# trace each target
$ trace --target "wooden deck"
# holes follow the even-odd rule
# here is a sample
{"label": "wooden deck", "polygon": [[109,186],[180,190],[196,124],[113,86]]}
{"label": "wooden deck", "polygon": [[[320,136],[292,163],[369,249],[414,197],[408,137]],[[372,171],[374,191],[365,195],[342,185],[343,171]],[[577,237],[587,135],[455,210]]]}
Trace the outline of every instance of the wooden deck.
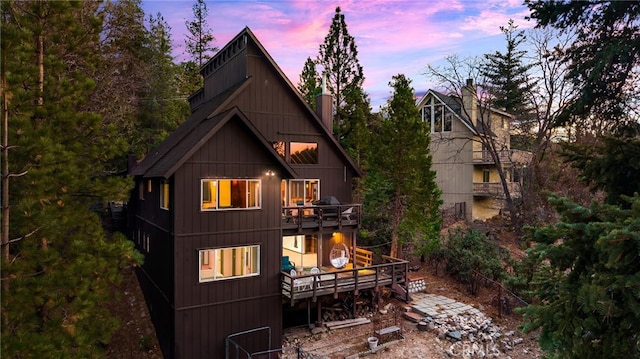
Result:
{"label": "wooden deck", "polygon": [[345,204],[343,205],[293,206],[283,208],[282,219],[282,228],[285,235],[290,234],[302,233],[306,231],[321,231],[323,230],[332,231],[351,228],[355,229],[359,228],[361,221],[361,210],[362,206],[359,204]]}
{"label": "wooden deck", "polygon": [[320,274],[311,274],[306,272],[295,277],[286,272],[282,272],[282,294],[290,300],[292,305],[298,300],[310,298],[315,302],[319,296],[333,295],[337,299],[338,293],[354,291],[356,295],[359,290],[374,288],[380,286],[387,286],[393,289],[405,286],[407,282],[408,262],[403,260],[386,257],[386,263],[350,269],[337,270],[324,267]]}

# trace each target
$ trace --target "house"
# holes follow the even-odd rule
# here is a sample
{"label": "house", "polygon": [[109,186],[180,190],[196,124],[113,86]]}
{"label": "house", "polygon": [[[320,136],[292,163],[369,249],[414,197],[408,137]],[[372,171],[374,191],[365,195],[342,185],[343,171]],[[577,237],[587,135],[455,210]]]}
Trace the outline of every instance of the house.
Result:
{"label": "house", "polygon": [[200,358],[247,357],[250,353],[280,350],[282,339],[284,309],[304,305],[321,320],[322,298],[335,298],[386,285],[403,295],[408,263],[386,256],[381,263],[374,263],[370,252],[357,247],[356,234],[361,222],[362,206],[352,202],[352,180],[362,174],[332,135],[332,111],[330,95],[322,94],[318,99],[318,112],[310,108],[251,31],[246,27],[201,68],[204,87],[190,97],[191,116],[131,170],[135,185],[128,208],[131,238],[145,257],[139,276],[164,355],[168,358]]}
{"label": "house", "polygon": [[501,110],[493,108],[486,108],[479,104],[475,86],[470,79],[462,89],[462,95],[446,95],[431,89],[416,102],[424,121],[430,124],[431,132],[430,152],[433,158],[433,169],[436,173],[436,181],[442,192],[443,211],[453,213],[456,219],[475,220],[485,220],[499,214],[505,207],[505,195],[495,161],[482,138],[489,138],[495,145],[497,157],[505,173],[508,188],[512,198],[518,198],[521,194],[521,172],[526,162],[526,156],[519,151],[511,150],[510,141],[512,115]]}

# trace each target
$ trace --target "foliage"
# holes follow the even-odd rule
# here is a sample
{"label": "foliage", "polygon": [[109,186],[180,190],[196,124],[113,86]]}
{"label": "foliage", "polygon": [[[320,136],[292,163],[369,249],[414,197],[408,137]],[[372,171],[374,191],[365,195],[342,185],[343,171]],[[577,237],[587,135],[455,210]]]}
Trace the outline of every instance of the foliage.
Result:
{"label": "foliage", "polygon": [[571,31],[576,33],[576,40],[569,48],[559,51],[558,55],[569,64],[568,77],[581,92],[558,118],[558,124],[569,123],[577,118],[586,118],[595,113],[613,124],[637,121],[638,113],[637,92],[638,74],[637,70],[640,60],[640,3],[636,1],[559,1],[525,0],[531,12],[531,17],[537,21],[538,26],[550,26],[563,31]]}
{"label": "foliage", "polygon": [[141,261],[130,241],[119,235],[108,238],[98,217],[88,210],[93,202],[127,199],[132,183],[126,178],[111,176],[114,160],[126,152],[125,142],[117,140],[118,128],[111,123],[106,123],[92,102],[98,70],[105,68],[101,50],[107,39],[101,38],[102,19],[96,3],[64,1],[48,2],[24,2],[4,1],[0,4],[2,11],[2,33],[13,35],[1,37],[2,54],[11,53],[3,59],[2,78],[9,128],[3,128],[11,145],[8,174],[3,171],[3,176],[12,175],[10,185],[10,214],[9,228],[11,242],[2,262],[2,354],[7,357],[99,357],[117,325],[117,320],[106,311],[103,304],[111,296],[111,284],[119,282],[118,269]]}
{"label": "foliage", "polygon": [[[358,54],[354,38],[349,34],[344,15],[337,6],[329,31],[320,47],[317,62],[323,69],[321,76],[326,76],[328,90],[335,99],[334,136],[344,145],[345,138],[350,136],[350,130],[356,126],[350,123],[357,121],[348,115],[356,110],[352,107],[364,104],[368,105],[368,101],[360,99],[354,99],[354,96],[364,96],[362,85],[364,81],[363,70],[357,58]],[[366,108],[362,109],[368,113],[370,109]]]}
{"label": "foliage", "polygon": [[550,200],[562,218],[557,223],[532,230],[531,236],[536,245],[528,254],[542,264],[535,273],[532,283],[538,304],[523,309],[526,321],[523,329],[527,331],[541,329],[539,341],[551,357],[566,358],[601,358],[640,357],[640,336],[637,329],[640,325],[640,263],[638,259],[640,244],[640,196],[636,194],[633,198],[625,197],[626,206],[592,203],[590,207],[583,207],[563,198],[552,196]]}
{"label": "foliage", "polygon": [[500,30],[504,33],[507,44],[507,49],[505,54],[498,51],[492,54],[485,54],[485,62],[483,66],[482,73],[488,80],[487,88],[493,97],[493,106],[497,108],[503,108],[509,113],[520,113],[526,109],[527,100],[527,96],[535,84],[530,81],[528,73],[534,64],[524,64],[523,60],[527,52],[517,47],[526,41],[526,37],[523,31],[516,32],[517,28],[514,24],[513,20],[509,20],[507,27],[501,26]]}
{"label": "foliage", "polygon": [[630,138],[606,137],[601,139],[603,144],[601,147],[590,147],[566,144],[564,154],[573,167],[578,168],[581,172],[580,178],[583,182],[590,183],[592,191],[603,190],[607,193],[607,203],[617,205],[625,205],[629,202],[623,201],[623,196],[631,196],[635,193],[640,193],[640,146],[640,138]]}
{"label": "foliage", "polygon": [[399,243],[411,241],[420,253],[431,251],[438,236],[441,220],[438,209],[441,203],[439,190],[435,182],[435,172],[431,170],[431,156],[429,152],[430,137],[427,125],[421,120],[420,114],[414,102],[414,93],[409,80],[403,75],[395,75],[390,85],[393,89],[393,95],[384,110],[385,115],[376,133],[372,134],[369,146],[367,175],[365,179],[365,211],[370,218],[364,223],[376,223],[388,226],[391,237],[391,256],[397,256]]}
{"label": "foliage", "polygon": [[210,58],[211,54],[216,52],[219,49],[211,44],[215,41],[212,31],[209,27],[206,19],[208,15],[208,9],[204,0],[196,0],[196,4],[194,4],[192,8],[193,14],[193,20],[184,22],[187,27],[188,33],[185,40],[186,52],[192,55],[198,66],[201,67]]}
{"label": "foliage", "polygon": [[305,62],[304,67],[300,76],[300,80],[298,84],[298,89],[302,95],[304,100],[314,109],[316,108],[316,97],[321,94],[322,89],[319,85],[321,81],[320,77],[316,70],[315,63],[311,58],[307,58]]}
{"label": "foliage", "polygon": [[466,230],[458,227],[449,230],[447,238],[443,240],[441,245],[432,253],[433,258],[446,263],[446,269],[448,273],[455,276],[461,281],[467,283],[472,294],[476,295],[483,280],[478,274],[493,280],[501,280],[505,275],[505,270],[502,262],[508,257],[508,253],[501,251],[496,243],[492,243],[487,236],[473,229]]}

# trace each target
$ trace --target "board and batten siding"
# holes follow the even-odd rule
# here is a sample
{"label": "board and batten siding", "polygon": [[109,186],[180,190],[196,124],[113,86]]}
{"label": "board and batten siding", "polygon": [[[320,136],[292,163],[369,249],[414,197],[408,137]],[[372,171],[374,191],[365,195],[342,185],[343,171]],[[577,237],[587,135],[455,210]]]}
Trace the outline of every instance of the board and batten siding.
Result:
{"label": "board and batten siding", "polygon": [[[224,353],[224,340],[219,339],[233,333],[267,325],[272,327],[274,341],[281,338],[282,323],[280,283],[281,230],[280,225],[280,177],[269,178],[263,175],[267,169],[276,170],[277,163],[257,140],[239,120],[232,119],[186,161],[174,175],[177,190],[176,203],[174,252],[175,260],[175,307],[176,339],[177,353],[187,353],[186,357],[203,357],[202,353],[208,353],[208,357],[221,357]],[[260,245],[260,274],[257,276],[199,283],[199,249],[241,246]],[[261,178],[262,207],[258,209],[215,211],[200,211],[200,182],[201,178]],[[252,307],[261,307],[275,300],[278,304],[261,313],[252,313]],[[228,321],[224,329],[218,328],[215,323],[221,320]],[[225,329],[225,333],[215,332]],[[271,343],[278,347],[280,343]]]}

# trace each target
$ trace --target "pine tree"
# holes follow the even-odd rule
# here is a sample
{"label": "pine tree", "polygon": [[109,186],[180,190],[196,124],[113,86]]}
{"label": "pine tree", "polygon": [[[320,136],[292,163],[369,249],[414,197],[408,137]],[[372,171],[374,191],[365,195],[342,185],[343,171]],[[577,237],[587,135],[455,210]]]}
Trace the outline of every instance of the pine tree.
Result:
{"label": "pine tree", "polygon": [[191,54],[199,67],[201,67],[210,57],[214,53],[219,49],[212,44],[215,40],[212,31],[209,27],[206,19],[208,15],[208,9],[204,0],[197,0],[196,4],[194,4],[192,8],[194,17],[193,20],[185,22],[188,32],[185,41],[187,53]]}
{"label": "pine tree", "polygon": [[344,15],[339,7],[337,7],[328,33],[320,47],[317,62],[323,69],[322,75],[327,77],[327,87],[335,100],[334,135],[344,145],[344,139],[350,135],[350,129],[354,127],[348,113],[354,111],[353,106],[363,101],[346,101],[349,96],[363,95],[362,85],[364,81],[363,70],[357,58],[358,53],[354,38],[349,34]]}
{"label": "pine tree", "polygon": [[538,26],[549,26],[565,32],[576,32],[576,39],[569,48],[559,51],[559,55],[569,64],[568,77],[580,91],[579,95],[571,100],[571,105],[564,110],[558,121],[561,125],[573,121],[577,118],[588,118],[596,113],[613,124],[620,123],[637,122],[637,70],[640,60],[640,1],[551,1],[525,0],[531,12],[531,17],[537,21]]}
{"label": "pine tree", "polygon": [[539,339],[542,348],[553,358],[619,358],[640,356],[640,305],[640,292],[637,287],[640,282],[640,262],[638,256],[640,245],[640,197],[637,193],[633,198],[625,197],[626,206],[619,206],[594,203],[588,208],[577,205],[569,200],[553,196],[549,199],[561,217],[559,222],[534,230],[531,238],[537,243],[527,256],[534,259],[539,265],[534,277],[533,289],[536,294],[536,304],[523,309],[525,320],[524,331],[541,329]]}
{"label": "pine tree", "polygon": [[368,223],[382,223],[382,227],[388,227],[392,241],[390,255],[394,257],[400,256],[400,243],[411,242],[419,252],[425,253],[432,249],[437,241],[441,219],[438,210],[441,203],[439,190],[435,182],[435,173],[431,168],[432,159],[429,150],[430,137],[428,127],[421,119],[420,113],[415,105],[414,92],[409,80],[403,75],[395,75],[390,85],[393,89],[393,96],[384,109],[383,119],[379,128],[372,136],[369,157],[369,165],[366,181],[365,212],[371,217],[367,219]]}
{"label": "pine tree", "polygon": [[102,125],[102,117],[88,109],[88,95],[95,89],[95,81],[86,75],[102,61],[99,49],[101,20],[95,14],[95,5],[88,2],[55,1],[22,2],[4,1],[0,4],[2,8],[2,31],[16,36],[1,38],[3,52],[10,53],[3,65],[4,92],[12,94],[6,113],[8,117],[7,137],[13,148],[8,172],[24,174],[12,179],[9,227],[10,241],[7,256],[2,262],[2,354],[7,357],[98,357],[118,322],[108,313],[103,304],[111,295],[111,285],[118,281],[119,269],[132,263],[137,256],[130,241],[117,234],[108,239],[98,216],[89,210],[91,204],[100,201],[125,199],[131,187],[129,180],[108,176],[112,159],[125,149],[110,140],[115,136],[115,128]]}
{"label": "pine tree", "polygon": [[139,123],[138,127],[140,131],[136,145],[132,152],[144,154],[153,148],[189,116],[189,109],[186,96],[180,95],[179,80],[180,67],[174,64],[171,54],[172,50],[171,43],[170,28],[160,13],[156,17],[150,16],[148,22],[148,36],[149,40],[148,51],[149,72],[141,96]]}
{"label": "pine tree", "polygon": [[506,27],[502,26],[500,28],[504,34],[507,44],[507,49],[505,54],[498,51],[492,54],[485,54],[485,63],[483,67],[482,74],[488,78],[488,83],[485,85],[493,97],[492,106],[505,109],[507,113],[520,114],[526,110],[528,94],[535,85],[529,81],[528,72],[531,68],[533,64],[524,64],[523,59],[527,53],[525,50],[518,50],[518,46],[527,40],[523,31],[516,32],[517,27],[511,18]]}
{"label": "pine tree", "polygon": [[298,84],[298,89],[302,95],[304,100],[314,109],[316,108],[316,98],[321,92],[321,80],[319,75],[317,72],[315,62],[311,58],[307,58],[304,65],[302,72],[300,76],[300,80]]}

